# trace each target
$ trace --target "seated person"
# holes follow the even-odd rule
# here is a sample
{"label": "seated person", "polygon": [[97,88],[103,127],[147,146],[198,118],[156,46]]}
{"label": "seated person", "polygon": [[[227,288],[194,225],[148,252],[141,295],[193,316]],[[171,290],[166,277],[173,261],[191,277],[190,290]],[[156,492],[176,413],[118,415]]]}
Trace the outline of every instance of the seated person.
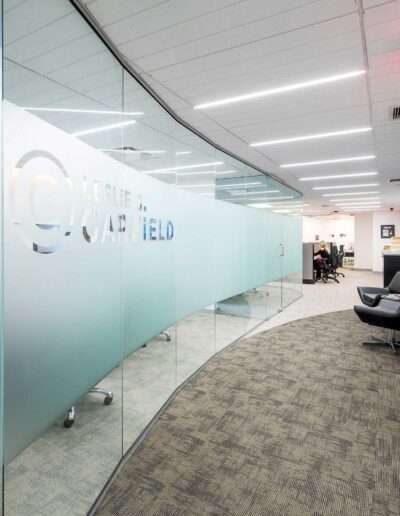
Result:
{"label": "seated person", "polygon": [[319,244],[319,248],[318,250],[314,252],[314,270],[316,270],[316,278],[321,278],[321,271],[325,268],[325,264],[329,261],[330,255],[327,248],[325,241],[321,241]]}

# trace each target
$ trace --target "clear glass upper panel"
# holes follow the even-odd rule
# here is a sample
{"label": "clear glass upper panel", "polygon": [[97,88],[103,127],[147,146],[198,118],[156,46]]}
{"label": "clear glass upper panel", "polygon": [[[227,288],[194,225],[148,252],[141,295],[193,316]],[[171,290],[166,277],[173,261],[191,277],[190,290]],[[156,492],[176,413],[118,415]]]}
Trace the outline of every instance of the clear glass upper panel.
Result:
{"label": "clear glass upper panel", "polygon": [[[202,195],[257,208],[268,209],[269,204],[298,197],[300,194],[278,182],[271,189],[271,179],[267,188],[265,175],[220,151],[178,122],[135,80],[127,72],[123,76],[118,72],[120,65],[69,2],[29,0],[22,2],[6,0],[4,7],[6,20],[4,38],[5,75],[4,92],[5,99],[35,115],[136,170],[154,177],[161,181],[176,185]],[[124,87],[123,107],[118,92]],[[125,136],[121,146],[121,127]]]}

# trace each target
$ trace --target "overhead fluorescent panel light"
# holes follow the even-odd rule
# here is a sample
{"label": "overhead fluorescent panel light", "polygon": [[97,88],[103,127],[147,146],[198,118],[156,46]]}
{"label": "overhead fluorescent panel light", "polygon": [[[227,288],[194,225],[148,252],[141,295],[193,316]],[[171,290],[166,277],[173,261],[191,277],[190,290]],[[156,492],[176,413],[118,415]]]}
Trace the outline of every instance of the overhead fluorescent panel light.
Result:
{"label": "overhead fluorescent panel light", "polygon": [[340,202],[335,204],[338,206],[347,206],[366,205],[376,205],[381,204],[381,201],[379,200],[375,201],[371,200],[367,201],[355,202]]}
{"label": "overhead fluorescent panel light", "polygon": [[361,207],[351,208],[345,208],[341,210],[343,211],[352,211],[350,212],[359,211],[368,211],[379,210],[383,208],[380,206],[378,207],[365,207],[359,208]]}
{"label": "overhead fluorescent panel light", "polygon": [[75,137],[88,135],[120,128],[134,124],[137,121],[132,120],[124,122],[115,124],[113,124],[99,127],[74,133],[71,135]]}
{"label": "overhead fluorescent panel light", "polygon": [[332,132],[318,133],[302,136],[287,138],[282,139],[270,140],[249,144],[250,147],[257,147],[275,145],[279,144],[305,141],[333,137],[350,135],[354,134],[367,132],[372,130],[372,127],[361,127],[363,128],[351,129],[345,130]]}
{"label": "overhead fluorescent panel light", "polygon": [[341,198],[329,199],[330,202],[335,202],[348,201],[350,204],[350,202],[367,201],[371,201],[378,200],[381,198],[379,197],[374,196],[372,197],[365,197],[345,198]]}
{"label": "overhead fluorescent panel light", "polygon": [[290,84],[283,86],[250,93],[237,96],[220,99],[200,104],[194,106],[194,109],[207,109],[224,105],[227,105],[236,103],[279,94],[284,93],[335,82],[352,78],[365,74],[365,70],[355,70],[355,71],[338,74],[296,83]]}
{"label": "overhead fluorescent panel light", "polygon": [[352,211],[357,210],[361,211],[370,210],[379,210],[383,207],[379,205],[380,206],[349,206],[341,208],[339,208],[343,211]]}
{"label": "overhead fluorescent panel light", "polygon": [[358,161],[369,160],[377,157],[374,155],[366,155],[364,156],[360,156],[344,158],[318,161],[304,162],[284,164],[280,165],[282,169],[283,168],[290,168],[306,166],[310,166],[328,164],[347,162]]}
{"label": "overhead fluorescent panel light", "polygon": [[299,181],[312,181],[316,180],[333,179],[347,178],[358,177],[373,176],[378,174],[378,172],[364,172],[360,173],[343,174],[335,175],[331,175],[321,176],[309,177],[299,178]]}
{"label": "overhead fluorescent panel light", "polygon": [[178,155],[184,155],[191,154],[191,151],[179,151],[174,154]]}
{"label": "overhead fluorescent panel light", "polygon": [[356,188],[360,187],[362,188],[378,186],[378,183],[372,183],[368,184],[364,184],[350,185],[328,186],[318,187],[314,187],[311,189],[316,190],[324,190],[333,189],[352,188]]}
{"label": "overhead fluorescent panel light", "polygon": [[338,193],[334,193],[322,194],[323,197],[341,196],[366,195],[379,194],[379,191],[367,191],[363,192],[352,192]]}

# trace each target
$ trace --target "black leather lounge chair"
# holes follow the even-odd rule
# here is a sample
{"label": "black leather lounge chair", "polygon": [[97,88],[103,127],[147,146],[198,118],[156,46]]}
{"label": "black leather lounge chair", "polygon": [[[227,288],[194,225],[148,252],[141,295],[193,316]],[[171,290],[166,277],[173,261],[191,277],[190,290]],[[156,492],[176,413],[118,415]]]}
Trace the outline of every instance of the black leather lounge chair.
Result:
{"label": "black leather lounge chair", "polygon": [[357,287],[360,298],[362,302],[366,305],[371,307],[376,306],[379,302],[382,295],[386,295],[392,293],[400,293],[400,272],[397,272],[390,283],[387,288],[367,287]]}
{"label": "black leather lounge chair", "polygon": [[396,347],[400,346],[400,342],[395,339],[395,331],[400,331],[400,301],[395,301],[387,299],[381,298],[376,306],[357,305],[353,307],[361,321],[374,326],[385,328],[390,330],[390,334],[389,339],[385,339],[376,337],[372,337],[372,340],[367,342],[363,342],[364,345],[383,346],[390,346],[394,353],[396,353]]}

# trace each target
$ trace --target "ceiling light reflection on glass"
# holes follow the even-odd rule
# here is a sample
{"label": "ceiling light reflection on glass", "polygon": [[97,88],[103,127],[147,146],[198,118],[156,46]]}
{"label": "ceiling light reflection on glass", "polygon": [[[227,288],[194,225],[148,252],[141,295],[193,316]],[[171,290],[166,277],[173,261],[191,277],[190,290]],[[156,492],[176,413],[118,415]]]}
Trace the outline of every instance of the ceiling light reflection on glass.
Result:
{"label": "ceiling light reflection on glass", "polygon": [[135,124],[137,122],[133,120],[129,121],[123,122],[115,124],[108,125],[95,128],[77,132],[76,133],[72,133],[72,136],[76,137],[88,135],[97,133],[116,129]]}
{"label": "ceiling light reflection on glass", "polygon": [[255,99],[279,94],[307,88],[353,78],[364,74],[366,70],[354,70],[354,71],[322,77],[306,81],[295,83],[251,93],[225,98],[199,104],[194,106],[194,109],[206,109]]}
{"label": "ceiling light reflection on glass", "polygon": [[111,152],[129,154],[137,155],[140,154],[164,154],[168,151],[164,150],[141,150],[121,149],[99,149],[103,152]]}
{"label": "ceiling light reflection on glass", "polygon": [[32,111],[53,112],[79,113],[90,114],[112,115],[131,116],[137,116],[144,115],[144,113],[139,111],[137,112],[127,112],[104,110],[77,109],[59,108],[42,108],[28,107],[24,107],[20,109]]}
{"label": "ceiling light reflection on glass", "polygon": [[191,169],[222,165],[224,163],[221,161],[215,161],[217,162],[212,162],[196,164],[181,166],[176,166],[158,169],[145,171],[143,172],[151,174],[155,173],[159,174],[160,173],[173,173],[180,170],[187,170]]}
{"label": "ceiling light reflection on glass", "polygon": [[235,187],[245,188],[248,186],[250,186],[262,184],[261,182],[254,182],[248,183],[242,182],[244,183],[233,183],[220,185],[216,186],[216,188],[221,189],[227,189]]}
{"label": "ceiling light reflection on glass", "polygon": [[340,131],[322,133],[318,133],[302,136],[287,138],[282,139],[270,140],[249,144],[250,147],[257,147],[275,145],[279,144],[305,141],[332,137],[343,136],[361,133],[367,132],[372,130],[372,127],[363,127],[361,128],[344,130]]}

